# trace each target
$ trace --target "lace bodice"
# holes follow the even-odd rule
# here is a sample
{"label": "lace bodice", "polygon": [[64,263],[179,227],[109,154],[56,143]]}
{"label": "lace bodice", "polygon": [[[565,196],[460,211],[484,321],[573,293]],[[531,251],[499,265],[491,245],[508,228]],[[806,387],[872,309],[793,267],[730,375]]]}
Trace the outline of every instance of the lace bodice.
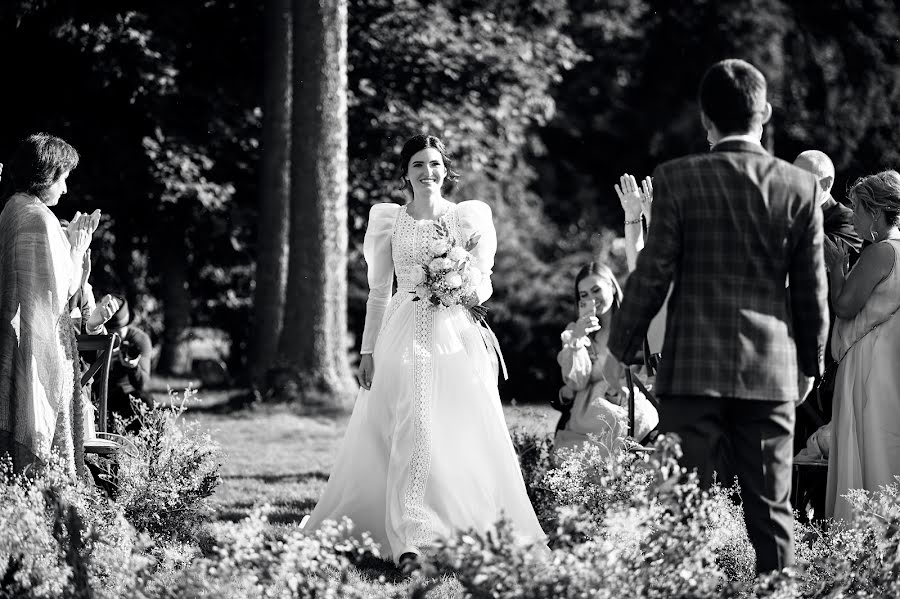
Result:
{"label": "lace bodice", "polygon": [[413,219],[407,212],[407,206],[401,207],[393,230],[391,248],[398,291],[407,291],[415,288],[410,278],[410,273],[414,266],[428,260],[430,243],[436,238],[435,227],[436,222],[443,221],[449,226],[452,235],[459,236],[459,226],[456,207],[451,204],[437,221],[428,219],[424,220]]}
{"label": "lace bodice", "polygon": [[[393,299],[397,302],[405,300],[413,286],[410,281],[410,272],[415,264],[421,264],[427,257],[430,243],[434,238],[434,220],[414,220],[407,212],[406,206],[391,204],[379,204],[372,207],[364,242],[364,255],[368,269],[369,293],[361,353],[372,353],[379,330],[388,304],[391,300],[394,278],[396,274],[398,293],[403,292],[403,296]],[[477,292],[480,303],[486,301],[492,293],[491,276],[497,242],[490,207],[481,201],[467,201],[459,204],[451,204],[440,218],[449,225],[451,232],[465,237],[477,231],[480,235],[479,243],[472,251],[476,264],[484,276]]]}

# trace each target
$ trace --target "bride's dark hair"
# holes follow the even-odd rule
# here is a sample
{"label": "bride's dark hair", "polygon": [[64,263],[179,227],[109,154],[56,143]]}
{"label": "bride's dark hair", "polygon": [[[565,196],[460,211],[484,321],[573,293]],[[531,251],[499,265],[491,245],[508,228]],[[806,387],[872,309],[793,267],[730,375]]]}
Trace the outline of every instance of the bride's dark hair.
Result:
{"label": "bride's dark hair", "polygon": [[459,174],[452,167],[452,161],[442,141],[436,136],[419,134],[409,138],[404,144],[397,163],[397,171],[402,183],[400,190],[411,190],[411,186],[406,176],[411,158],[418,152],[427,148],[434,148],[441,156],[446,170],[446,174],[442,190],[449,192],[453,189],[455,182],[459,180]]}

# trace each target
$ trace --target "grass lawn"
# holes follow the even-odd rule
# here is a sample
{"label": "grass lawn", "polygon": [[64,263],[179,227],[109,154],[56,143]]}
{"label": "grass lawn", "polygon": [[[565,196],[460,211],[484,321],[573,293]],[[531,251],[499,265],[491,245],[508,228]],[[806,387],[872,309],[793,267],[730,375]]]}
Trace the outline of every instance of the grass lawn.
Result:
{"label": "grass lawn", "polygon": [[[283,405],[258,406],[233,413],[221,413],[215,408],[226,402],[235,391],[200,392],[196,409],[188,409],[185,418],[199,423],[209,430],[222,447],[225,456],[221,471],[222,480],[212,500],[220,520],[236,521],[246,517],[255,506],[270,505],[269,520],[274,527],[295,527],[313,508],[326,483],[331,466],[346,427],[347,415],[337,418],[302,416]],[[507,422],[511,428],[524,428],[537,432],[549,432],[555,428],[557,413],[548,406],[504,406]],[[392,593],[406,585],[390,565],[380,561],[358,572],[359,584],[367,586],[373,597]],[[453,580],[443,581],[426,596],[431,598],[456,597],[459,593],[459,585]],[[154,388],[159,400],[164,399],[166,383],[176,389],[182,388],[187,381],[157,380]]]}

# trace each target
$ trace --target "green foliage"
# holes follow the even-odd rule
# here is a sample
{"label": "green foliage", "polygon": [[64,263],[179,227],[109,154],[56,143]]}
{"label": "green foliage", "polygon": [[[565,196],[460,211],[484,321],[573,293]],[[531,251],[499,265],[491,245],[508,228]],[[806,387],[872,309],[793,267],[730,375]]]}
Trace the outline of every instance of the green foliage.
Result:
{"label": "green foliage", "polygon": [[631,453],[620,443],[612,454],[587,447],[581,452],[568,452],[556,468],[547,460],[541,468],[531,457],[533,448],[546,448],[546,439],[514,434],[527,482],[533,484],[535,472],[543,472],[560,503],[553,523],[544,522],[551,549],[522,545],[507,522],[500,522],[495,530],[481,534],[470,531],[437,542],[427,555],[426,576],[449,575],[455,577],[470,596],[512,598],[565,597],[739,597],[744,598],[891,597],[900,592],[900,479],[876,493],[851,492],[855,513],[853,521],[812,525],[796,523],[796,567],[758,577],[754,575],[755,557],[746,535],[741,507],[733,501],[730,491],[717,486],[707,492],[699,490],[695,476],[686,476],[675,460],[681,451],[672,441],[661,436],[650,455]]}
{"label": "green foliage", "polygon": [[[458,200],[480,199],[491,205],[501,242],[494,271],[495,296],[487,303],[492,312],[489,318],[504,350],[512,381],[504,395],[523,399],[534,375],[547,380],[547,325],[533,318],[549,311],[548,321],[556,320],[554,283],[543,285],[554,269],[556,230],[543,219],[542,204],[529,188],[536,175],[526,157],[543,149],[534,129],[548,123],[557,111],[553,91],[565,72],[585,57],[565,31],[571,16],[566,1],[548,0],[526,4],[504,0],[481,2],[446,0],[437,3],[352,0],[349,7],[350,177],[351,218],[350,325],[358,336],[363,329],[366,283],[361,251],[362,234],[371,204],[387,200],[404,201],[396,159],[405,139],[414,133],[431,133],[444,139],[462,176],[454,194]],[[541,291],[550,291],[535,302],[528,302]],[[556,329],[550,336],[550,346],[559,335]],[[545,383],[539,393],[550,389],[554,383]]]}
{"label": "green foliage", "polygon": [[[665,2],[661,0],[481,0],[348,0],[350,207],[351,212],[350,327],[361,334],[366,286],[360,247],[368,207],[382,200],[402,201],[394,160],[405,137],[424,130],[444,137],[464,178],[454,192],[459,199],[482,199],[492,205],[500,238],[490,319],[505,352],[512,380],[502,388],[506,399],[543,400],[560,384],[555,361],[559,332],[572,317],[568,293],[577,264],[586,261],[589,233],[620,230],[621,212],[612,185],[621,173],[649,174],[660,161],[707,147],[694,99],[701,75],[712,60],[737,55],[755,62],[768,77],[775,114],[766,139],[777,155],[790,160],[801,150],[817,147],[833,156],[838,170],[834,193],[839,199],[848,180],[900,162],[898,130],[900,49],[896,42],[900,11],[892,0],[865,0],[822,3],[755,0]],[[189,325],[222,327],[232,338],[234,367],[240,367],[252,315],[253,263],[262,73],[262,3],[215,0],[160,5],[134,0],[92,2],[89,7],[58,0],[28,0],[0,5],[0,54],[24,58],[8,62],[4,77],[10,91],[0,101],[5,135],[0,138],[0,158],[6,159],[20,136],[42,129],[62,135],[82,151],[83,161],[70,180],[70,196],[60,205],[60,215],[99,208],[106,214],[101,237],[95,242],[93,278],[97,291],[124,290],[152,334],[160,335],[163,280],[170,265],[163,251],[174,240],[185,240],[177,255],[188,262]]]}
{"label": "green foliage", "polygon": [[[119,599],[166,599],[235,597],[258,598],[368,597],[366,588],[350,578],[351,565],[377,550],[364,535],[362,541],[347,540],[351,526],[348,522],[326,526],[314,535],[304,535],[298,530],[275,536],[261,509],[240,523],[219,525],[215,530],[214,548],[207,554],[200,553],[196,545],[180,543],[176,538],[187,526],[170,517],[168,523],[176,526],[167,539],[161,529],[155,542],[138,534],[125,517],[129,506],[116,504],[94,489],[69,479],[64,467],[57,461],[25,478],[12,475],[9,459],[0,460],[0,596],[21,599]],[[169,500],[143,496],[157,506]],[[165,494],[158,486],[154,491]]]}
{"label": "green foliage", "polygon": [[325,524],[315,535],[306,535],[297,529],[276,536],[267,522],[263,509],[258,509],[240,523],[221,525],[216,531],[216,549],[208,555],[195,556],[188,562],[167,564],[165,570],[148,588],[148,595],[162,599],[238,597],[250,599],[275,597],[289,599],[310,599],[322,597],[368,598],[367,588],[351,577],[352,564],[376,550],[368,537],[359,542],[349,537],[352,526],[349,522]]}
{"label": "green foliage", "polygon": [[695,477],[685,475],[675,460],[680,450],[669,440],[661,436],[651,455],[629,451],[621,439],[609,439],[611,452],[601,451],[588,444],[582,452],[563,453],[560,466],[548,469],[546,485],[562,503],[558,504],[555,524],[546,524],[551,551],[521,545],[507,524],[501,523],[496,530],[482,535],[471,531],[448,540],[437,542],[434,552],[429,552],[428,573],[452,573],[473,597],[681,597],[721,597],[728,583],[752,580],[754,561],[739,506],[733,506],[727,492],[717,487],[708,492],[699,490]]}
{"label": "green foliage", "polygon": [[141,573],[145,573],[152,561],[140,549],[145,543],[127,522],[121,509],[92,488],[70,478],[62,462],[56,459],[24,476],[13,474],[10,462],[5,457],[0,463],[0,587],[0,597],[77,599],[91,597],[111,599],[131,595],[128,591],[136,586]]}
{"label": "green foliage", "polygon": [[125,435],[125,444],[117,459],[115,500],[122,508],[128,521],[139,530],[156,539],[167,539],[184,542],[198,539],[201,527],[211,514],[207,500],[215,490],[219,480],[219,469],[222,456],[219,448],[207,432],[200,431],[197,424],[179,421],[194,393],[187,389],[180,398],[170,391],[171,406],[148,408],[139,402],[133,402],[139,412],[137,418],[141,425],[138,433],[132,434],[125,431],[124,422],[118,421],[118,433]]}
{"label": "green foliage", "polygon": [[[555,107],[550,88],[583,56],[563,30],[570,16],[565,1],[543,0],[523,9],[521,4],[502,0],[475,3],[458,0],[424,4],[416,0],[388,1],[350,1],[350,119],[351,197],[356,200],[353,213],[364,220],[369,206],[394,196],[401,176],[393,164],[407,136],[424,131],[444,138],[452,152],[465,167],[464,182],[483,179],[515,186],[521,158],[533,126],[544,124],[553,116]],[[474,189],[466,197],[480,197]],[[364,221],[357,220],[354,227],[359,230]],[[519,198],[507,198],[515,204]]]}
{"label": "green foliage", "polygon": [[892,597],[900,594],[900,477],[895,477],[895,482],[875,492],[851,490],[849,500],[854,509],[854,518],[849,522],[829,522],[819,525],[798,525],[797,537],[799,541],[797,549],[798,560],[805,564],[807,569],[801,584],[802,596]]}
{"label": "green foliage", "polygon": [[542,523],[554,522],[556,515],[556,505],[552,492],[547,486],[545,480],[551,467],[550,457],[553,445],[552,436],[528,432],[524,430],[515,430],[510,432],[530,501]]}
{"label": "green foliage", "polygon": [[[204,540],[182,534],[199,522],[179,523],[177,512],[151,537],[138,531],[125,517],[135,511],[71,477],[57,459],[24,477],[13,475],[9,460],[0,461],[0,597],[179,599],[185,597],[309,598],[318,597],[434,597],[457,596],[508,598],[725,597],[786,599],[800,597],[894,597],[900,590],[900,480],[876,493],[853,492],[856,516],[848,523],[797,524],[796,567],[757,578],[753,577],[754,557],[746,536],[741,509],[729,491],[716,486],[706,493],[677,464],[678,446],[661,436],[649,454],[630,451],[620,439],[604,439],[613,451],[564,452],[552,462],[550,437],[516,432],[513,436],[527,483],[541,515],[550,546],[523,546],[505,521],[488,533],[463,532],[433,544],[423,556],[425,577],[407,586],[388,583],[384,564],[371,576],[379,552],[366,534],[354,534],[351,522],[328,523],[311,536],[295,526],[272,526],[262,506],[241,522],[203,522]],[[155,506],[172,505],[165,486],[148,486],[143,500]],[[196,431],[173,441],[187,446],[207,443]]]}

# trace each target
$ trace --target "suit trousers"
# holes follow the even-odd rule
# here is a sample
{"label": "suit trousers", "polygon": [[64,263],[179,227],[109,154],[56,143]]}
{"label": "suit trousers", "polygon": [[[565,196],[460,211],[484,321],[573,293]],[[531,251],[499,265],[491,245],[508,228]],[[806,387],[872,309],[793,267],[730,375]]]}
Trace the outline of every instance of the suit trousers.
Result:
{"label": "suit trousers", "polygon": [[715,479],[728,487],[736,477],[740,486],[745,520],[749,538],[756,552],[757,572],[761,573],[780,569],[793,563],[793,517],[790,497],[792,480],[793,440],[796,408],[792,402],[756,400],[725,397],[691,396],[666,396],[660,398],[660,432],[680,435],[683,454],[681,464],[688,469],[697,469],[702,487],[708,488]]}

